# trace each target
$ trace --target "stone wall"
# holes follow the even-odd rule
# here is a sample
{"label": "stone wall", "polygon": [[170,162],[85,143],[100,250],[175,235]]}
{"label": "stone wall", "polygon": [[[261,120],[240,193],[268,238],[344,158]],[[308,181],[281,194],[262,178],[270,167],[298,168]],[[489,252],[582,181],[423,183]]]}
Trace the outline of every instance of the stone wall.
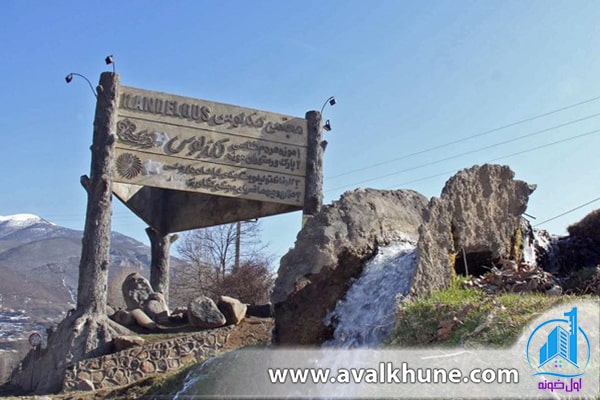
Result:
{"label": "stone wall", "polygon": [[157,373],[163,373],[179,369],[189,364],[211,357],[224,348],[232,331],[232,327],[224,327],[181,337],[170,339],[132,348],[108,355],[81,361],[67,369],[62,391],[84,391],[130,384]]}

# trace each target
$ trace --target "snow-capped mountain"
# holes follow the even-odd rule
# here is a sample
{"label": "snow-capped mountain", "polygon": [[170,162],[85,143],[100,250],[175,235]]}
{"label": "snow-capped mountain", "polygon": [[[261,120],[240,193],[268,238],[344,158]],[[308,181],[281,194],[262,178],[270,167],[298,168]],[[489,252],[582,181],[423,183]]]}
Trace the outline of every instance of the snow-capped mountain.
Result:
{"label": "snow-capped mountain", "polygon": [[[82,231],[61,227],[41,217],[30,214],[19,214],[7,216],[0,216],[0,322],[3,315],[20,316],[22,320],[12,328],[3,322],[0,331],[0,350],[3,342],[8,342],[12,339],[26,337],[32,329],[39,330],[40,323],[48,325],[61,318],[62,314],[75,305],[76,300]],[[150,248],[139,241],[113,231],[111,242],[111,255],[112,263],[108,280],[123,279],[124,274],[134,271],[140,272],[147,276],[150,262]],[[120,292],[120,281],[115,286]]]}
{"label": "snow-capped mountain", "polygon": [[[66,277],[68,281],[74,281],[76,286],[78,264],[81,253],[81,245],[82,231],[62,227],[33,214],[17,214],[9,216],[0,216],[0,266],[18,265],[18,270],[22,272],[37,267],[57,264],[65,264],[69,259],[73,260],[75,269],[71,277]],[[147,268],[150,262],[149,247],[140,242],[114,231],[111,238],[111,255],[113,264],[120,265],[128,264],[132,267],[139,269]]]}
{"label": "snow-capped mountain", "polygon": [[14,215],[4,216],[0,216],[0,227],[4,228],[9,227],[20,228],[40,223],[51,223],[38,216],[31,214],[16,214]]}
{"label": "snow-capped mountain", "polygon": [[[80,234],[76,231],[60,227],[38,216],[31,214],[15,214],[17,215],[0,216],[0,239],[5,241],[14,240],[20,241],[23,240],[30,241],[51,236],[55,237],[73,235],[76,237]],[[0,251],[3,249],[0,246]]]}

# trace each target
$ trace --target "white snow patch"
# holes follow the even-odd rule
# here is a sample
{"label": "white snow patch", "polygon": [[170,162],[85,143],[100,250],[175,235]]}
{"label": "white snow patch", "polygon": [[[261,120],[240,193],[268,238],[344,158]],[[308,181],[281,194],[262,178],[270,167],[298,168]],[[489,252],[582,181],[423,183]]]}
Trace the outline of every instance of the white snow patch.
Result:
{"label": "white snow patch", "polygon": [[22,214],[17,214],[5,216],[0,216],[0,223],[6,227],[19,228],[23,228],[39,223],[45,223],[49,224],[54,225],[48,221],[36,215],[24,213]]}
{"label": "white snow patch", "polygon": [[73,303],[68,305],[72,305],[76,304],[77,300],[76,299],[76,291],[69,287],[66,282],[64,275],[62,278],[62,283],[65,288],[68,292],[70,296],[72,302]]}

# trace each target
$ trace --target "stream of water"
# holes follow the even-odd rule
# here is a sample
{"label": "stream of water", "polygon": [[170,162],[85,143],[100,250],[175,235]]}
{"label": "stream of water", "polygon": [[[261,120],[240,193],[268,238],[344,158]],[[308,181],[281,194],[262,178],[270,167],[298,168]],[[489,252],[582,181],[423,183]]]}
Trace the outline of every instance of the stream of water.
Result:
{"label": "stream of water", "polygon": [[[324,324],[332,323],[336,325],[333,338],[324,344],[324,348],[338,348],[342,349],[359,348],[373,348],[378,346],[394,327],[395,316],[398,303],[408,293],[416,265],[415,240],[404,236],[389,245],[380,248],[375,256],[366,264],[360,277],[356,279],[343,299],[339,301],[333,312],[326,316]],[[175,399],[204,394],[208,387],[215,385],[215,373],[221,368],[219,364],[227,364],[229,359],[234,360],[226,370],[240,366],[241,362],[233,352],[223,357],[217,357],[190,372],[182,388],[175,397]],[[349,362],[337,357],[324,362],[330,367]],[[297,397],[300,392],[291,397]]]}
{"label": "stream of water", "polygon": [[366,264],[361,276],[356,280],[348,291],[344,299],[339,301],[334,311],[326,317],[325,324],[337,323],[333,338],[324,345],[341,348],[376,347],[391,331],[394,324],[397,304],[408,293],[416,265],[415,242],[409,239],[403,239],[387,246],[380,248],[376,256]]}
{"label": "stream of water", "polygon": [[[398,305],[409,292],[416,267],[416,241],[404,236],[388,245],[381,247],[373,258],[365,264],[362,274],[353,282],[343,299],[338,302],[334,310],[324,318],[324,324],[336,326],[332,338],[317,351],[303,350],[297,353],[286,353],[286,350],[262,350],[249,354],[242,349],[213,359],[190,372],[182,389],[175,398],[209,394],[214,389],[219,393],[234,381],[259,365],[270,366],[280,365],[279,369],[290,369],[300,365],[304,371],[308,366],[338,371],[342,368],[359,366],[365,356],[364,352],[373,353],[390,334],[394,327]],[[355,387],[349,385],[337,387],[333,395],[328,386],[318,386],[308,396],[307,387],[301,385],[281,386],[267,385],[267,389],[262,388],[262,394],[265,390],[279,393],[286,387],[282,397],[296,398],[306,396],[313,398],[356,398]],[[544,231],[537,232],[523,229],[523,261],[531,265],[537,265],[541,257],[553,251],[553,237]],[[237,383],[243,394],[252,386],[252,382]],[[230,379],[223,378],[227,373]]]}

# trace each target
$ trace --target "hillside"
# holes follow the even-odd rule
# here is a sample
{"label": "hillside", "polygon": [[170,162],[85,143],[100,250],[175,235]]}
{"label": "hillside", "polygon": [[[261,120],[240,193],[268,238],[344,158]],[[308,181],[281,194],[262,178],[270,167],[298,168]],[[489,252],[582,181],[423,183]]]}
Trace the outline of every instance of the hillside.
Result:
{"label": "hillside", "polygon": [[[3,360],[9,358],[9,352],[21,347],[23,342],[32,331],[44,332],[46,328],[60,320],[64,313],[75,306],[76,299],[82,231],[70,229],[56,225],[38,216],[29,214],[19,214],[10,216],[0,216],[0,350]],[[150,257],[150,248],[138,241],[115,232],[112,235],[112,247],[111,251],[112,263],[109,279],[122,276],[126,272],[134,270],[148,276]],[[6,373],[0,364],[0,380]],[[19,358],[14,353],[10,357]]]}
{"label": "hillside", "polygon": [[[0,216],[0,270],[3,278],[0,282],[0,309],[17,309],[32,312],[35,304],[41,305],[46,304],[50,305],[50,314],[55,314],[56,308],[66,310],[74,305],[77,287],[78,267],[81,250],[82,231],[61,227],[35,215],[24,214],[5,217]],[[143,272],[147,271],[150,261],[149,247],[120,233],[112,233],[112,266],[111,275],[117,275],[120,269],[125,267]],[[36,315],[30,315],[35,319]]]}

